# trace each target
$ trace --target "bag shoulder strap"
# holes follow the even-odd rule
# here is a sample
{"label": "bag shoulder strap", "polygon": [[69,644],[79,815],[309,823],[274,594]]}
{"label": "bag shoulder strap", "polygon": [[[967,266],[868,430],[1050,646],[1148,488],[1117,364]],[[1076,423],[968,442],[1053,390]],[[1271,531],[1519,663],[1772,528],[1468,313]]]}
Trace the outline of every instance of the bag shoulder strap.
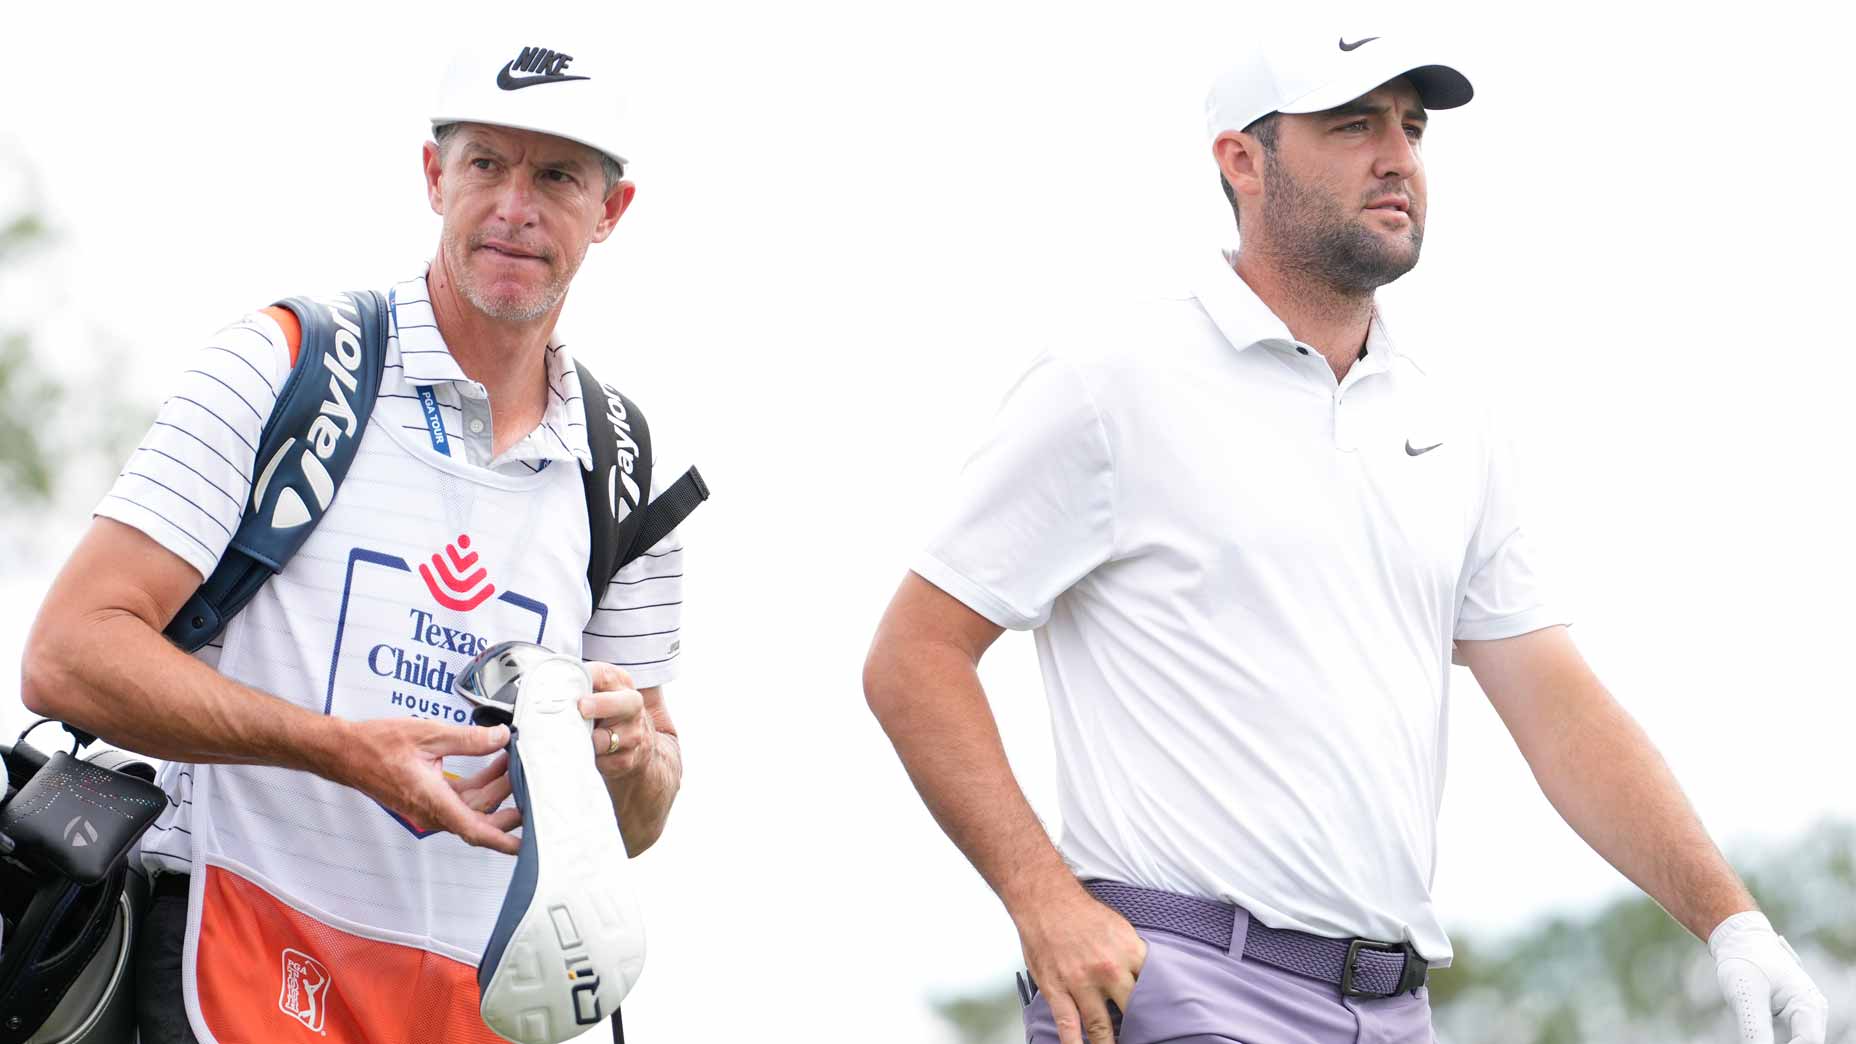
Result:
{"label": "bag shoulder strap", "polygon": [[693,465],[675,482],[646,506],[645,516],[627,552],[618,563],[618,569],[623,567],[649,551],[667,536],[710,495],[709,488],[697,469]]}
{"label": "bag shoulder strap", "polygon": [[212,573],[164,629],[168,637],[189,652],[206,645],[296,553],[328,509],[357,452],[381,385],[388,326],[388,300],[376,291],[357,291],[322,299],[292,298],[278,302],[301,326],[301,346],[265,426],[255,459],[252,489],[239,526]]}
{"label": "bag shoulder strap", "polygon": [[593,468],[581,472],[592,539],[587,578],[596,609],[616,572],[658,543],[709,496],[708,486],[693,466],[657,499],[644,502],[650,493],[653,458],[649,427],[641,410],[615,388],[598,380],[576,359]]}

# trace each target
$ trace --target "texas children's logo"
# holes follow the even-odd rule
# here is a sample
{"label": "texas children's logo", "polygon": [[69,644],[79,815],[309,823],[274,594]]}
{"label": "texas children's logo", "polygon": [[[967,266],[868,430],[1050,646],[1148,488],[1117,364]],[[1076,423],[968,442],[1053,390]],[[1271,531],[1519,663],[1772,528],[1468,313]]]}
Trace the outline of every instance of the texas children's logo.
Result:
{"label": "texas children's logo", "polygon": [[442,557],[436,553],[431,556],[430,563],[420,565],[419,572],[433,598],[442,606],[460,612],[467,612],[474,609],[496,592],[495,585],[487,581],[487,570],[480,566],[471,571],[481,558],[478,553],[469,551],[471,542],[469,535],[460,535],[455,543],[447,546]]}
{"label": "texas children's logo", "polygon": [[278,1003],[279,1009],[313,1032],[321,1032],[324,1028],[330,979],[328,971],[320,962],[306,954],[293,948],[285,948],[282,952],[282,985]]}
{"label": "texas children's logo", "polygon": [[[517,639],[545,644],[548,606],[496,583],[495,561],[466,532],[415,563],[395,554],[363,548],[351,549],[336,628],[325,713],[358,720],[404,715],[464,726],[471,723],[470,704],[452,691],[458,673],[472,658],[499,641]],[[420,838],[437,831],[420,830],[383,806],[381,811]]]}

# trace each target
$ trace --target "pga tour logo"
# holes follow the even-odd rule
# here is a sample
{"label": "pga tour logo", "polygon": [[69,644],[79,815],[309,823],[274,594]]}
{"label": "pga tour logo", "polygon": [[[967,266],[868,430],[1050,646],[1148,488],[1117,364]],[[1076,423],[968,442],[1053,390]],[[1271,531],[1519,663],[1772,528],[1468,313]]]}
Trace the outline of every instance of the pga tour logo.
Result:
{"label": "pga tour logo", "polygon": [[282,987],[278,1003],[280,1010],[295,1019],[311,1031],[319,1033],[323,1031],[326,1017],[330,977],[328,971],[319,961],[293,948],[287,948],[282,951]]}

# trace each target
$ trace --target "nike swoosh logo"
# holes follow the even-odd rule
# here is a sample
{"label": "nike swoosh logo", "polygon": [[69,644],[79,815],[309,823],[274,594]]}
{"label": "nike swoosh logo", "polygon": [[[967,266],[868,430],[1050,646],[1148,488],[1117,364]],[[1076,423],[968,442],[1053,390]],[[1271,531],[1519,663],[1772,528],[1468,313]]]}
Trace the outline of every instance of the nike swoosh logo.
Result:
{"label": "nike swoosh logo", "polygon": [[515,90],[538,84],[582,80],[591,78],[586,76],[566,75],[538,75],[515,77],[510,74],[514,63],[512,59],[499,71],[496,81],[499,88],[506,90]]}
{"label": "nike swoosh logo", "polygon": [[1414,457],[1430,451],[1437,448],[1443,444],[1441,442],[1428,446],[1420,448],[1414,448],[1409,440],[1405,444],[1405,450],[1407,454]]}
{"label": "nike swoosh logo", "polygon": [[1351,44],[1345,41],[1344,37],[1339,39],[1339,49],[1347,53],[1354,50],[1363,45],[1379,38],[1375,36],[1362,39]]}

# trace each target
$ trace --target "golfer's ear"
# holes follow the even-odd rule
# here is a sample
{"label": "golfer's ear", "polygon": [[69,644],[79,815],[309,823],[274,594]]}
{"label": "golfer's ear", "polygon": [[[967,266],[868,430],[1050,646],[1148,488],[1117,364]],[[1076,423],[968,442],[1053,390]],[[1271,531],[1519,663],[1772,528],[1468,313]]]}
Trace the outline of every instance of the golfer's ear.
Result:
{"label": "golfer's ear", "polygon": [[1262,145],[1253,135],[1237,131],[1228,131],[1219,135],[1212,147],[1220,172],[1237,196],[1259,197],[1263,190]]}

